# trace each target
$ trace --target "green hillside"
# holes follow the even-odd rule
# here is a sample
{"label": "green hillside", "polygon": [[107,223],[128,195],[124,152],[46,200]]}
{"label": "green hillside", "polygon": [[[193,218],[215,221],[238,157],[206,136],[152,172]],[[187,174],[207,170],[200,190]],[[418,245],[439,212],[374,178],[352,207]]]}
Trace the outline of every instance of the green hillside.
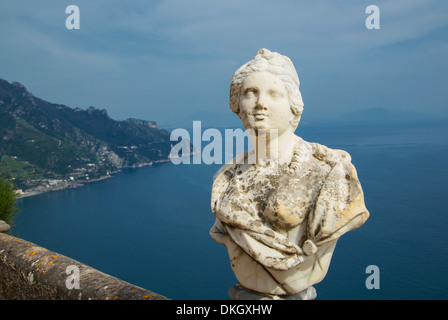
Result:
{"label": "green hillside", "polygon": [[10,83],[0,78],[0,174],[15,180],[16,185],[20,188],[29,188],[45,180],[52,179],[60,179],[70,181],[84,181],[98,178],[120,170],[124,167],[140,166],[156,161],[167,159],[171,148],[170,133],[158,128],[156,122],[134,119],[117,121],[110,118],[105,110],[99,110],[91,106],[85,110],[78,108],[74,109],[63,105],[51,103],[36,97],[27,91],[23,85],[17,82]]}

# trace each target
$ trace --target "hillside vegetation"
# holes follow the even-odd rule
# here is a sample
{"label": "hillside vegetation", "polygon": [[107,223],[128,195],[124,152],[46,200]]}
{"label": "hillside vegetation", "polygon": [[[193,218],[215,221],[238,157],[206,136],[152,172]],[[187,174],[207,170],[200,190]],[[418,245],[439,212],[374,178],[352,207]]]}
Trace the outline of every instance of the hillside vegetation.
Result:
{"label": "hillside vegetation", "polygon": [[21,84],[0,79],[0,175],[13,180],[19,189],[42,188],[65,186],[107,176],[125,167],[141,166],[167,159],[171,148],[170,133],[158,128],[155,122],[136,119],[117,121],[110,118],[106,111],[90,107],[85,110],[48,102],[34,96]]}

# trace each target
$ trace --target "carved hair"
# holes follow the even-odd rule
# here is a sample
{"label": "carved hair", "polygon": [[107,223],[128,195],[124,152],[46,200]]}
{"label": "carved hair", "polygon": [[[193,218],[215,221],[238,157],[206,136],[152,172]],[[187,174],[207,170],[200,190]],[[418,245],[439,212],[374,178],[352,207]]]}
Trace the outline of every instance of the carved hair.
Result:
{"label": "carved hair", "polygon": [[268,72],[278,77],[283,82],[288,93],[288,99],[290,103],[290,107],[293,114],[297,116],[297,125],[303,110],[303,105],[304,105],[301,94],[299,90],[300,83],[299,78],[293,64],[289,58],[275,52],[272,52],[267,49],[260,49],[254,57],[253,59],[246,63],[237,70],[233,76],[230,87],[230,108],[234,113],[239,114],[239,102],[242,84],[246,77],[256,72]]}

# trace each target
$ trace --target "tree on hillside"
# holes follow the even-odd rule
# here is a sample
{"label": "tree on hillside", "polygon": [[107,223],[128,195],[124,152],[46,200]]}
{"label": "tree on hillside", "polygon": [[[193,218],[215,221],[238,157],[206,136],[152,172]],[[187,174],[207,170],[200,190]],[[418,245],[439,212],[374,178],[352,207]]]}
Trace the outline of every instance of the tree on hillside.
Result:
{"label": "tree on hillside", "polygon": [[13,184],[7,180],[0,177],[0,220],[2,220],[9,224],[12,222],[12,219],[15,213],[16,214],[18,210],[16,206],[16,202],[17,198]]}

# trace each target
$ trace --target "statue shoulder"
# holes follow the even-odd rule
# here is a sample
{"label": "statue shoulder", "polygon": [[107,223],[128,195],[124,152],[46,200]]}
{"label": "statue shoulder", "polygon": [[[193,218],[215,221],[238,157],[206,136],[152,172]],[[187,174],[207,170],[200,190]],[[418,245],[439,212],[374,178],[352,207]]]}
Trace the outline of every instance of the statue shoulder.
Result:
{"label": "statue shoulder", "polygon": [[309,144],[310,151],[311,151],[313,156],[319,160],[323,161],[330,164],[340,163],[347,164],[351,164],[351,157],[349,153],[343,150],[337,149],[333,149],[317,143],[313,143],[305,142]]}
{"label": "statue shoulder", "polygon": [[335,170],[344,176],[350,176],[357,177],[356,170],[351,161],[351,157],[349,153],[343,150],[330,148],[324,145],[317,143],[307,142],[302,140],[298,146],[298,151],[301,155],[298,164],[301,161],[309,161],[315,172],[322,172],[326,174]]}

